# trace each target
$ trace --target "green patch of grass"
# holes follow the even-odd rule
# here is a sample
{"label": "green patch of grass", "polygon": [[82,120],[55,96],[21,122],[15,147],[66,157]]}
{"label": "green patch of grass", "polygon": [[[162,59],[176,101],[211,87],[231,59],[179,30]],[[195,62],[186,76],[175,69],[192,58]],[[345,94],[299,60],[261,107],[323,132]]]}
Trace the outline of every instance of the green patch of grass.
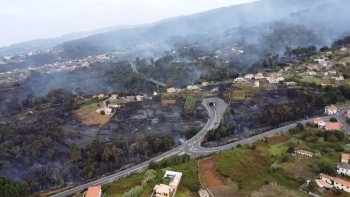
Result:
{"label": "green patch of grass", "polygon": [[197,99],[196,99],[192,97],[187,97],[184,105],[184,109],[188,111],[194,110],[196,106],[197,102]]}
{"label": "green patch of grass", "polygon": [[303,82],[313,83],[313,82],[317,84],[322,84],[322,82],[320,78],[312,77],[304,77],[299,80]]}
{"label": "green patch of grass", "polygon": [[288,148],[285,144],[286,143],[279,143],[281,144],[270,145],[268,149],[269,154],[272,155],[278,156],[282,155],[286,153]]}

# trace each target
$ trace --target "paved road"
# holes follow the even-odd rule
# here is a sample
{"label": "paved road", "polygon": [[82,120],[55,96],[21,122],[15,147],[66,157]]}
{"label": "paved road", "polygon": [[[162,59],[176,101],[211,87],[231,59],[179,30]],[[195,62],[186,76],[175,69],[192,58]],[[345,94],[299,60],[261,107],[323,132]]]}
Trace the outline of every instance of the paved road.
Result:
{"label": "paved road", "polygon": [[[161,155],[142,163],[122,171],[108,176],[103,177],[95,181],[90,182],[73,188],[51,196],[52,197],[65,197],[72,194],[79,192],[84,189],[96,185],[102,185],[113,181],[126,176],[130,175],[130,173],[146,170],[150,161],[158,161],[176,154],[183,152],[187,153],[187,147],[192,144],[197,144],[201,142],[202,138],[208,131],[212,129],[216,129],[219,125],[221,118],[227,107],[227,104],[222,100],[218,98],[207,98],[202,101],[202,105],[206,108],[209,118],[205,126],[192,138],[181,145]],[[213,106],[208,105],[212,101]]]}
{"label": "paved road", "polygon": [[[205,126],[192,138],[181,145],[169,151],[149,160],[137,165],[122,171],[99,179],[73,188],[51,196],[52,197],[65,197],[72,194],[79,192],[84,189],[94,185],[102,185],[127,176],[131,174],[131,173],[143,171],[147,169],[148,165],[151,161],[159,161],[170,156],[182,153],[186,153],[194,157],[205,155],[230,149],[237,146],[238,143],[242,145],[254,142],[264,137],[268,137],[280,132],[286,132],[290,129],[296,126],[296,123],[292,124],[269,131],[261,134],[219,147],[209,148],[201,147],[201,143],[205,134],[210,130],[218,127],[222,117],[227,108],[227,104],[219,98],[207,98],[202,101],[202,105],[206,108],[209,118]],[[321,117],[320,118],[328,121],[332,116],[338,119],[340,123],[342,123],[349,134],[350,134],[350,130],[349,126],[345,123],[344,112],[348,109],[350,109],[350,107],[344,109],[338,113],[334,115]],[[304,124],[308,122],[313,122],[314,118],[309,118],[311,119],[299,121]],[[213,105],[209,105],[212,101]]]}

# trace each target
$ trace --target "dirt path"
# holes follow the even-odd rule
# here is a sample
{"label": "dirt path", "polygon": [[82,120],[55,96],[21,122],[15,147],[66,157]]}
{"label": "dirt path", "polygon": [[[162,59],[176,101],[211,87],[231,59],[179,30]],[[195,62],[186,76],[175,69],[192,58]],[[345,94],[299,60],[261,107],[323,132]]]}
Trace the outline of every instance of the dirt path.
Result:
{"label": "dirt path", "polygon": [[224,181],[221,177],[216,171],[216,165],[218,158],[218,156],[214,156],[216,157],[212,157],[200,160],[199,163],[199,170],[200,178],[204,188],[216,187],[224,185]]}

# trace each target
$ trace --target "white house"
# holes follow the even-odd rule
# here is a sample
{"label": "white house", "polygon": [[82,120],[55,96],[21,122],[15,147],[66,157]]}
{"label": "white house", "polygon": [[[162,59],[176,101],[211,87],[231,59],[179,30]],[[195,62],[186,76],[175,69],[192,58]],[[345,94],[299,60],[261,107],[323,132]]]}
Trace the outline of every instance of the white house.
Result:
{"label": "white house", "polygon": [[187,90],[195,90],[199,89],[197,85],[188,85],[187,88]]}
{"label": "white house", "polygon": [[284,80],[284,78],[282,77],[275,78],[273,77],[269,77],[265,78],[270,82],[268,83],[279,83],[279,82]]}
{"label": "white house", "polygon": [[325,107],[325,112],[324,113],[328,115],[331,115],[337,113],[337,107],[333,105],[330,105]]}
{"label": "white house", "polygon": [[302,155],[308,157],[313,157],[314,153],[308,151],[302,150],[295,150],[294,153],[297,154]]}
{"label": "white house", "polygon": [[340,161],[341,162],[337,164],[337,173],[340,174],[350,176],[350,167],[349,162],[350,154],[344,153],[342,153]]}
{"label": "white house", "polygon": [[330,75],[334,75],[333,76],[337,74],[337,72],[333,70],[332,71],[328,71],[329,76]]}
{"label": "white house", "polygon": [[256,79],[261,79],[265,78],[262,73],[258,73],[253,77]]}
{"label": "white house", "polygon": [[338,189],[345,191],[345,192],[350,193],[350,182],[344,180],[339,178],[334,178],[334,182],[333,186]]}
{"label": "white house", "polygon": [[244,77],[244,79],[250,80],[255,76],[252,74],[246,74]]}
{"label": "white house", "polygon": [[121,105],[113,104],[108,104],[108,108],[117,108],[121,107]]}
{"label": "white house", "polygon": [[342,47],[340,50],[340,51],[347,52],[348,50],[348,48],[346,47]]}
{"label": "white house", "polygon": [[246,82],[246,79],[242,78],[243,77],[239,77],[235,79],[234,78],[234,82]]}
{"label": "white house", "polygon": [[306,74],[310,76],[313,76],[317,74],[315,71],[307,71]]}
{"label": "white house", "polygon": [[332,77],[331,78],[331,79],[335,79],[337,81],[343,81],[344,79],[344,77],[342,76],[334,76]]}
{"label": "white house", "polygon": [[111,114],[113,111],[113,109],[108,107],[103,107],[105,108],[101,108],[95,111],[100,114],[101,114],[102,110],[103,112],[104,110],[105,114]]}
{"label": "white house", "polygon": [[255,81],[253,87],[259,87],[260,86],[259,81]]}
{"label": "white house", "polygon": [[117,99],[118,95],[119,94],[112,94],[109,99],[113,100]]}
{"label": "white house", "polygon": [[209,82],[202,82],[202,86],[208,86],[209,84]]}
{"label": "white house", "polygon": [[288,86],[292,86],[297,85],[297,83],[292,81],[293,82],[283,82]]}
{"label": "white house", "polygon": [[167,88],[167,93],[172,93],[176,92],[176,89],[173,87],[169,87],[171,88]]}
{"label": "white house", "polygon": [[142,101],[144,96],[138,95],[136,97],[137,102],[138,101]]}

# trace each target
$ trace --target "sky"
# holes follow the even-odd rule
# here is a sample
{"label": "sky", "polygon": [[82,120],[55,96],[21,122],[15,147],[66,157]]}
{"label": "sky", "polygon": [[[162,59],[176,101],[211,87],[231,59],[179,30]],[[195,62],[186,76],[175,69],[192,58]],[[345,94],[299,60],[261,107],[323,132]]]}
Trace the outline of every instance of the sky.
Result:
{"label": "sky", "polygon": [[69,33],[92,30],[117,25],[135,25],[154,22],[164,19],[178,16],[191,14],[221,7],[251,2],[256,0],[0,0],[0,25],[1,27],[0,46],[6,46],[25,41],[36,39],[56,37]]}

